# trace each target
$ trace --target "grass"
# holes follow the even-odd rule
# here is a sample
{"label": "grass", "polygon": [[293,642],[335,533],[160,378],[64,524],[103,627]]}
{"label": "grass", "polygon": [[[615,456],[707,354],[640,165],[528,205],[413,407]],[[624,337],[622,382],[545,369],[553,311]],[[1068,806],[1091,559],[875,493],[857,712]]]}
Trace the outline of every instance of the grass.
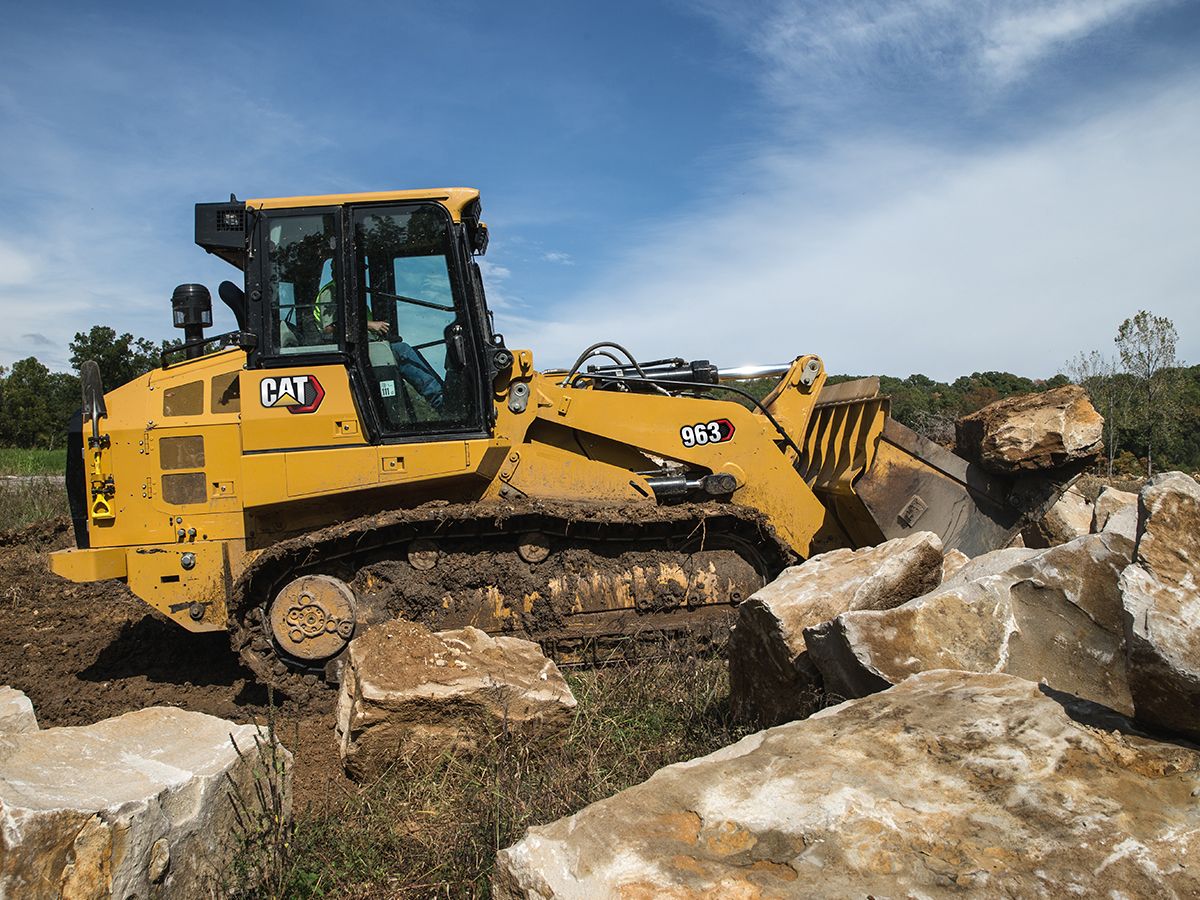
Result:
{"label": "grass", "polygon": [[0,447],[0,475],[62,475],[65,469],[66,449],[50,450]]}
{"label": "grass", "polygon": [[0,533],[19,528],[38,522],[70,514],[64,484],[50,481],[10,482],[0,479]]}
{"label": "grass", "polygon": [[727,666],[722,658],[691,656],[680,650],[670,659],[619,664],[567,675],[579,704],[575,724],[561,744],[536,746],[515,738],[496,738],[478,751],[447,754],[435,759],[399,758],[390,772],[355,791],[327,797],[321,807],[298,812],[289,855],[292,861],[280,896],[307,898],[487,897],[495,852],[516,842],[529,826],[550,822],[642,781],[663,766],[712,752],[747,733],[729,718]]}
{"label": "grass", "polygon": [[31,481],[16,481],[1,476],[62,476],[65,468],[66,449],[52,450],[28,449],[0,447],[0,533],[67,514],[69,510],[65,487],[60,479],[38,479]]}

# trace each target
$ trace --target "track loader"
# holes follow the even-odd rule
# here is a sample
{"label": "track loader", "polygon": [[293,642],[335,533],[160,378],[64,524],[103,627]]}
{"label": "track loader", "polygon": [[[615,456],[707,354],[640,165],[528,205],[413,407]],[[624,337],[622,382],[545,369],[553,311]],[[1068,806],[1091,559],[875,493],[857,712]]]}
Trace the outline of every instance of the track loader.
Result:
{"label": "track loader", "polygon": [[[1044,483],[1016,483],[988,474],[895,422],[874,378],[828,386],[822,359],[805,354],[785,365],[723,369],[704,360],[639,360],[614,342],[588,346],[569,369],[538,371],[530,350],[509,348],[492,324],[477,260],[488,244],[477,190],[453,188],[197,204],[196,243],[241,270],[241,283],[223,282],[218,293],[236,317],[237,331],[210,338],[211,298],[204,285],[180,284],[171,300],[184,341],[151,373],[105,392],[94,364],[83,366],[83,413],[72,436],[68,473],[77,547],[52,554],[52,571],[77,582],[119,578],[146,603],[190,632],[228,630],[235,649],[260,678],[280,684],[335,678],[349,639],[374,622],[401,615],[440,629],[465,625],[531,637],[564,662],[586,662],[612,645],[636,649],[665,635],[715,623],[784,567],[829,548],[862,546],[925,529],[972,556],[1005,544],[1055,492]],[[769,394],[757,401],[738,381],[778,378]]]}

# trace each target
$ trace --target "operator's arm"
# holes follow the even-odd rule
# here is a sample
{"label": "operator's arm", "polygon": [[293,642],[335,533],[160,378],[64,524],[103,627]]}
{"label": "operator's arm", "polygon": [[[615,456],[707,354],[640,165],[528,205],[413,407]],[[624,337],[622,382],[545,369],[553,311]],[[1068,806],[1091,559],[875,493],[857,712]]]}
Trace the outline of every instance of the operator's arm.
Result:
{"label": "operator's arm", "polygon": [[368,332],[382,336],[386,336],[390,328],[389,324],[385,321],[368,320],[367,325]]}

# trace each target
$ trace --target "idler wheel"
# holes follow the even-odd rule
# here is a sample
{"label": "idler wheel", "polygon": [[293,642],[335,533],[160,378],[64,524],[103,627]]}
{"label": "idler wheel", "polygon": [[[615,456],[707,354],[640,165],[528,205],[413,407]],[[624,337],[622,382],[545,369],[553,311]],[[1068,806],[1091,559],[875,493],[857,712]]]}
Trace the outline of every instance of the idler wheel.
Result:
{"label": "idler wheel", "polygon": [[289,655],[307,661],[325,660],[341,652],[353,635],[356,622],[356,606],[354,593],[342,580],[326,575],[305,575],[295,579],[283,588],[271,604],[268,616],[271,631],[277,645]]}

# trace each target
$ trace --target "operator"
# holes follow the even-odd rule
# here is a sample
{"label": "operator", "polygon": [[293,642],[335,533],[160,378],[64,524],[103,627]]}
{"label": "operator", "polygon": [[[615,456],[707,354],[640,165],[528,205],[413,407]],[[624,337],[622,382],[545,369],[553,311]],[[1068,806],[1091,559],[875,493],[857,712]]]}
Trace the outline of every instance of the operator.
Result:
{"label": "operator", "polygon": [[[389,343],[401,375],[412,384],[425,400],[438,412],[442,411],[444,400],[442,384],[434,371],[418,352],[398,334],[396,340]],[[368,335],[370,339],[387,340],[390,327],[387,321],[367,320]]]}
{"label": "operator", "polygon": [[[442,412],[444,399],[442,384],[434,371],[418,352],[398,335],[395,341],[389,341],[400,375],[413,385],[435,411]],[[335,328],[335,283],[332,279],[323,285],[317,295],[314,305],[314,315],[324,335],[333,335]],[[368,338],[372,340],[386,340],[391,327],[387,322],[368,319],[367,324]]]}

